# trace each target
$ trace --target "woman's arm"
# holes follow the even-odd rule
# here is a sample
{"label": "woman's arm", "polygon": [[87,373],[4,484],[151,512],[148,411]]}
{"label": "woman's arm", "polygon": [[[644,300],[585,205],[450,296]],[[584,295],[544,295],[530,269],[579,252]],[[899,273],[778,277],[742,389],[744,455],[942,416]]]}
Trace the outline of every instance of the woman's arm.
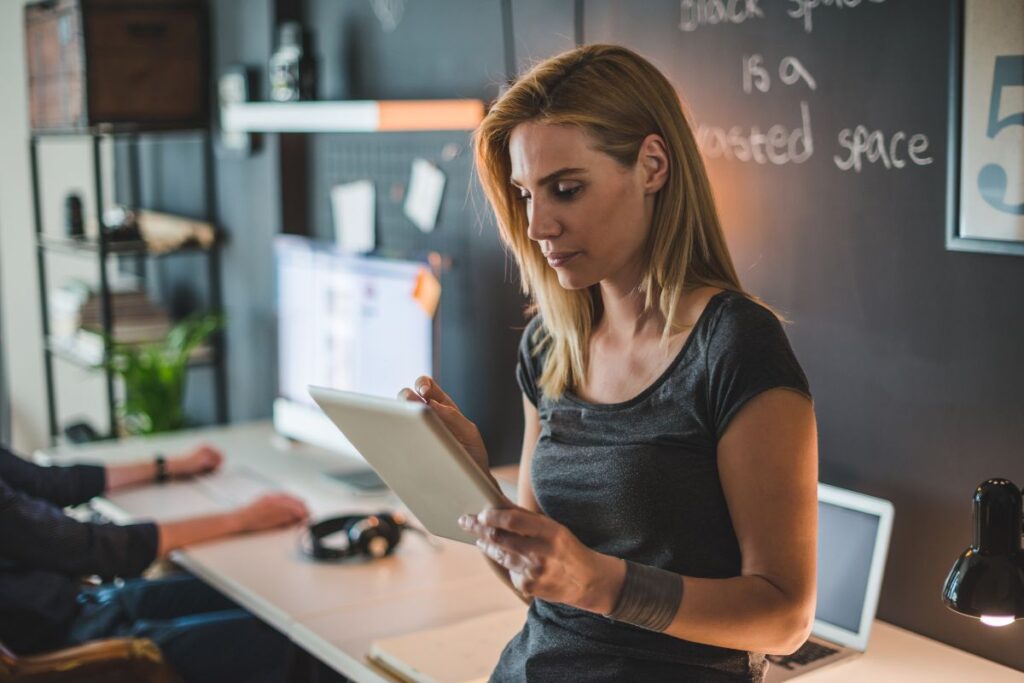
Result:
{"label": "woman's arm", "polygon": [[[790,390],[773,389],[752,398],[734,418],[717,446],[720,476],[743,558],[741,576],[725,579],[685,577],[658,570],[657,584],[643,585],[631,597],[645,598],[663,592],[655,589],[673,581],[681,582],[682,598],[672,605],[653,604],[674,614],[662,631],[674,637],[717,646],[775,654],[791,653],[805,641],[812,625],[814,609],[817,520],[817,436],[811,401]],[[621,595],[626,572],[625,561],[585,548],[567,528],[540,514],[524,510],[487,510],[464,527],[481,538],[480,544],[489,557],[511,571],[510,578],[520,592],[602,614],[613,612]]]}
{"label": "woman's arm", "polygon": [[665,632],[676,637],[727,647],[783,655],[798,649],[808,637],[813,624],[816,590],[817,489],[818,467],[817,434],[812,404],[806,397],[786,389],[772,389],[753,398],[734,418],[718,444],[718,466],[722,485],[742,555],[741,576],[728,579],[685,578],[681,606]]}

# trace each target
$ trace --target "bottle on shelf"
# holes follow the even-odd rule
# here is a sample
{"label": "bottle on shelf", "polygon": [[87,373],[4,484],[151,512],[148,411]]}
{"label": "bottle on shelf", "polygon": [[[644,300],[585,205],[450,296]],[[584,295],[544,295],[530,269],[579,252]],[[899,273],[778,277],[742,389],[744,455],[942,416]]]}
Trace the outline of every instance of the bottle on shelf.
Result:
{"label": "bottle on shelf", "polygon": [[281,24],[278,28],[278,46],[269,61],[270,99],[279,102],[315,100],[316,96],[316,66],[311,47],[312,38],[309,32],[304,30],[300,23],[292,21]]}

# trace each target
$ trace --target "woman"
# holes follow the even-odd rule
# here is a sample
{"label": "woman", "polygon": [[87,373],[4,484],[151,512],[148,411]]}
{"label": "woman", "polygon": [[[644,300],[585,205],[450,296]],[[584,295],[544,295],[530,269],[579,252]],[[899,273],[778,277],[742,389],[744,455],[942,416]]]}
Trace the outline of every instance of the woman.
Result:
{"label": "woman", "polygon": [[[506,646],[492,681],[628,680],[760,681],[767,653],[791,653],[805,641],[814,619],[817,455],[815,421],[808,386],[776,316],[743,291],[728,253],[700,155],[673,87],[650,63],[622,47],[594,45],[578,48],[537,65],[499,98],[476,133],[476,163],[485,190],[537,311],[521,339],[517,377],[524,394],[525,427],[517,506],[460,519],[507,583],[532,603],[524,629]],[[429,403],[480,464],[486,467],[488,457],[478,431],[429,377],[402,395]]]}

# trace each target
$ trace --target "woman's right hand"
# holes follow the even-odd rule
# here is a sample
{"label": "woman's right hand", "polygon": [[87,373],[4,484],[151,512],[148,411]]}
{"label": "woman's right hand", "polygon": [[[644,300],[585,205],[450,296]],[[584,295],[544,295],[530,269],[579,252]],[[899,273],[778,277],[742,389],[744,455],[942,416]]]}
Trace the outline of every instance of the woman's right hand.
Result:
{"label": "woman's right hand", "polygon": [[447,428],[485,473],[489,471],[489,460],[484,442],[477,426],[463,415],[455,403],[431,377],[421,376],[415,381],[415,391],[404,387],[399,393],[399,398],[416,402],[425,403],[432,408]]}
{"label": "woman's right hand", "polygon": [[309,512],[302,500],[288,494],[278,492],[265,494],[250,503],[239,508],[233,513],[239,526],[239,530],[245,532],[252,532],[288,526],[305,521],[309,516]]}

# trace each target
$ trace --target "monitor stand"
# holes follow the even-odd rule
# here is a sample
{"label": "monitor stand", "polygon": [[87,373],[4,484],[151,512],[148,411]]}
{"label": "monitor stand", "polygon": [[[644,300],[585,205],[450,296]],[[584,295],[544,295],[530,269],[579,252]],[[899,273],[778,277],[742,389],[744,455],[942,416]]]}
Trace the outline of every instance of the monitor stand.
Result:
{"label": "monitor stand", "polygon": [[360,493],[382,493],[388,490],[388,488],[384,481],[371,469],[357,469],[355,470],[333,471],[325,472],[325,475],[346,485]]}

